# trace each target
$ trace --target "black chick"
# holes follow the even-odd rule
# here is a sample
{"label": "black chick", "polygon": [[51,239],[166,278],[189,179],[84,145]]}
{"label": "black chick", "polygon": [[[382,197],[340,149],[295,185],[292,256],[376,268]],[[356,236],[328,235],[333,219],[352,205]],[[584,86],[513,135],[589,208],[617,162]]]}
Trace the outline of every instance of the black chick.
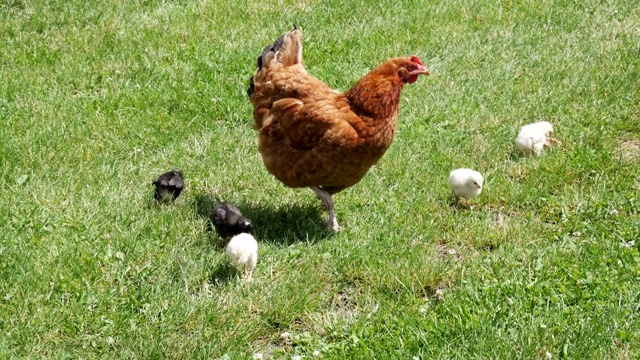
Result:
{"label": "black chick", "polygon": [[177,170],[173,170],[163,174],[153,181],[153,185],[156,187],[154,197],[157,201],[165,203],[175,200],[179,196],[183,189],[184,183],[181,172]]}
{"label": "black chick", "polygon": [[227,240],[236,235],[243,233],[251,233],[252,229],[252,224],[251,220],[244,216],[242,214],[238,208],[229,204],[222,204],[224,205],[219,205],[214,208],[210,215],[210,219],[215,228],[217,233],[222,239]]}

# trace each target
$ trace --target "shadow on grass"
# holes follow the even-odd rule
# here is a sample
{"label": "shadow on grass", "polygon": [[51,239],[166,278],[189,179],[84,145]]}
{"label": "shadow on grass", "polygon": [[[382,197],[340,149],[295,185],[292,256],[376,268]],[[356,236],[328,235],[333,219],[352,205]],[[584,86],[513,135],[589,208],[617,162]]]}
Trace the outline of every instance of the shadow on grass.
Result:
{"label": "shadow on grass", "polygon": [[[205,194],[197,194],[193,203],[193,209],[196,215],[206,220],[210,219],[210,215],[214,207],[219,204],[223,203],[219,198],[210,196]],[[207,231],[213,231],[214,229],[212,224],[209,220],[207,223]]]}
{"label": "shadow on grass", "polygon": [[526,154],[524,154],[519,150],[515,148],[512,148],[509,152],[505,154],[505,160],[515,163],[525,160],[527,158]]}
{"label": "shadow on grass", "polygon": [[224,262],[209,275],[208,281],[210,285],[218,286],[229,283],[235,280],[240,278],[240,271],[235,267],[228,262]]}
{"label": "shadow on grass", "polygon": [[453,194],[449,193],[448,195],[442,197],[441,200],[443,201],[447,201],[450,208],[457,210],[455,211],[470,210],[465,201],[463,198],[456,198]]}
{"label": "shadow on grass", "polygon": [[[327,214],[321,209],[320,202],[301,206],[299,205],[283,206],[278,208],[268,205],[243,202],[234,204],[247,217],[253,222],[253,234],[258,241],[281,245],[290,245],[297,242],[316,243],[329,237],[333,234],[327,230],[325,226]],[[207,220],[207,230],[212,233],[212,243],[223,246],[223,241],[217,236],[209,218],[212,210],[218,204],[226,203],[219,198],[210,196],[206,194],[199,194],[195,196],[194,209],[196,215]]]}

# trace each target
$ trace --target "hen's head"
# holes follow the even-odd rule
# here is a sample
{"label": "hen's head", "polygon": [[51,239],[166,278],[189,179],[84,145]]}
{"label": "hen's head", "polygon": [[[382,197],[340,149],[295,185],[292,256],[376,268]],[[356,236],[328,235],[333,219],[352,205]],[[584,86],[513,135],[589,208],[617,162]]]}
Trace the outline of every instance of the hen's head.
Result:
{"label": "hen's head", "polygon": [[416,55],[409,57],[395,58],[393,62],[396,68],[397,73],[401,80],[405,83],[414,83],[417,79],[419,75],[430,75],[429,71]]}
{"label": "hen's head", "polygon": [[374,77],[382,77],[388,79],[395,79],[401,83],[399,84],[414,83],[420,75],[429,75],[430,73],[417,56],[414,55],[410,57],[402,57],[390,59],[371,71],[368,75]]}

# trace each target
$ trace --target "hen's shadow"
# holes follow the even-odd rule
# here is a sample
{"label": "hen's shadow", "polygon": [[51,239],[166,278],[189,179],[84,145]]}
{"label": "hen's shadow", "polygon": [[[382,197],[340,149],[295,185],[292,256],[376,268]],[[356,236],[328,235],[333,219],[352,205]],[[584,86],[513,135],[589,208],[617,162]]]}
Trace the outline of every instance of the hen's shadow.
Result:
{"label": "hen's shadow", "polygon": [[207,229],[213,233],[216,239],[221,241],[218,237],[209,218],[212,209],[219,204],[230,203],[239,208],[242,213],[252,221],[253,227],[253,234],[259,242],[266,242],[281,245],[290,245],[297,242],[316,243],[332,235],[325,226],[327,214],[321,208],[319,204],[291,205],[284,205],[278,208],[254,203],[241,202],[237,203],[223,201],[219,198],[206,195],[197,195],[195,203],[195,214],[207,220]]}
{"label": "hen's shadow", "polygon": [[257,239],[263,239],[266,241],[283,245],[288,245],[298,242],[304,242],[313,244],[325,239],[333,234],[325,227],[327,214],[321,208],[319,203],[311,203],[302,205],[297,204],[291,205],[284,205],[278,208],[269,207],[257,204],[246,204],[240,209],[246,208],[246,216],[253,220],[254,234]]}

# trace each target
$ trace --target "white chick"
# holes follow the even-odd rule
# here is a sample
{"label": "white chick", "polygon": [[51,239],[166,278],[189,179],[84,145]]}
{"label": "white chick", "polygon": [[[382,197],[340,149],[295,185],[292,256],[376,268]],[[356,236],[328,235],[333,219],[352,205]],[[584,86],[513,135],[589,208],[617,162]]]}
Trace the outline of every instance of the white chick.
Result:
{"label": "white chick", "polygon": [[250,281],[252,277],[252,272],[257,264],[258,254],[258,243],[252,235],[247,233],[241,233],[232,237],[225,248],[226,253],[230,256],[235,266],[242,269],[243,273],[243,279]]}
{"label": "white chick", "polygon": [[483,184],[483,176],[479,172],[466,168],[459,168],[451,172],[449,178],[449,183],[456,201],[461,197],[465,198],[467,204],[471,209],[470,199],[476,197],[481,193]]}
{"label": "white chick", "polygon": [[516,145],[519,150],[525,153],[533,153],[536,155],[540,155],[545,146],[550,146],[551,143],[560,143],[551,136],[554,130],[552,124],[546,121],[541,121],[535,123],[529,124],[522,127],[516,139]]}

